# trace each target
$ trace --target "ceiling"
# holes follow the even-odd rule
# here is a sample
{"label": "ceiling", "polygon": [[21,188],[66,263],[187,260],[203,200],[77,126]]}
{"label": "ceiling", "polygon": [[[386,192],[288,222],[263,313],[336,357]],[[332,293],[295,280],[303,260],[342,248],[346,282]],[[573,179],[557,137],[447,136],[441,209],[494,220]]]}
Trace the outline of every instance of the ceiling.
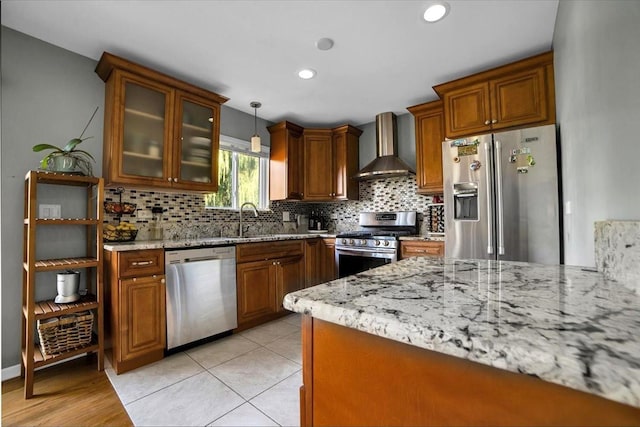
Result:
{"label": "ceiling", "polygon": [[[558,0],[447,0],[452,9],[442,22],[427,24],[421,17],[429,1],[336,1],[265,0],[205,1],[113,1],[5,0],[0,4],[3,25],[96,60],[107,51],[190,82],[230,98],[225,105],[252,114],[251,100],[263,103],[257,116],[275,122],[286,119],[304,126],[333,126],[344,123],[361,124],[373,121],[377,113],[389,111],[405,115],[406,107],[436,99],[431,86],[551,49]],[[326,51],[317,50],[314,43],[324,36],[334,40],[333,48]],[[298,78],[297,71],[306,67],[314,68],[318,75],[309,81]]]}

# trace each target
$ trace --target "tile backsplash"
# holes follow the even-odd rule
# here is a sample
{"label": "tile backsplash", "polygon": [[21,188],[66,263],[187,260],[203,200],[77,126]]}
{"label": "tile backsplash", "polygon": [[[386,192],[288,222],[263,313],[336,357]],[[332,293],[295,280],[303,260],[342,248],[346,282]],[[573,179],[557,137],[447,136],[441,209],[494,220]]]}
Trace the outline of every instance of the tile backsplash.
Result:
{"label": "tile backsplash", "polygon": [[[330,232],[341,232],[358,229],[358,212],[371,211],[375,212],[402,210],[417,211],[421,235],[426,235],[429,223],[423,220],[433,197],[416,194],[417,185],[414,176],[360,182],[360,200],[323,203],[313,203],[289,201],[271,201],[269,211],[260,211],[257,219],[248,211],[243,212],[243,221],[246,235],[296,232],[295,215],[307,215],[313,210],[325,219]],[[188,194],[130,189],[125,189],[122,195],[122,201],[136,204],[138,209],[149,209],[156,206],[164,208],[162,219],[165,239],[171,239],[219,236],[235,236],[238,232],[239,218],[237,210],[205,208],[204,197],[200,194]],[[121,220],[134,223],[139,231],[137,240],[148,240],[150,223],[154,220],[139,218],[135,215],[123,215]],[[120,196],[115,189],[105,189],[105,201],[118,201]],[[105,214],[105,223],[115,224],[118,220],[117,215]],[[290,212],[291,222],[282,222],[284,211]]]}

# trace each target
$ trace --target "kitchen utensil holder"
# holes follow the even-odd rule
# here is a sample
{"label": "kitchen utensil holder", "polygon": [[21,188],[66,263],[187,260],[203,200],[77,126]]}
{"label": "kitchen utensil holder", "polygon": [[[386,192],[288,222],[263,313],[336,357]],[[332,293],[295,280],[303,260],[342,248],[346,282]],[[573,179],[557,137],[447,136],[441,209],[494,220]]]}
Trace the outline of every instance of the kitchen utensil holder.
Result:
{"label": "kitchen utensil holder", "polygon": [[40,320],[38,320],[37,326],[41,350],[44,356],[54,355],[88,345],[91,342],[94,314],[90,311],[69,315]]}

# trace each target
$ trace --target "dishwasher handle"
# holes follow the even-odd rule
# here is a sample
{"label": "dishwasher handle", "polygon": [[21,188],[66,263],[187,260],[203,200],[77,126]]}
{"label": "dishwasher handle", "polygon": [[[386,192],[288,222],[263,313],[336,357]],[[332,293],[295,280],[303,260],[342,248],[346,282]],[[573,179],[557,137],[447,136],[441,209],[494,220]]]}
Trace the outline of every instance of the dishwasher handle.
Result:
{"label": "dishwasher handle", "polygon": [[234,259],[234,257],[232,256],[224,256],[206,255],[208,256],[194,257],[186,258],[182,261],[185,262],[193,262],[202,261],[217,260],[230,259]]}

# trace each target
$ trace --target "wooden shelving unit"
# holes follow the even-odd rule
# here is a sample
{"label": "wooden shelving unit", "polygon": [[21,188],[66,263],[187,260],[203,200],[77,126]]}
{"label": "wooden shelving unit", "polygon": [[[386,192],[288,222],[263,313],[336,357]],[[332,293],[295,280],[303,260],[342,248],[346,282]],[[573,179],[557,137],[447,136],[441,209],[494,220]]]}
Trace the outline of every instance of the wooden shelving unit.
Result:
{"label": "wooden shelving unit", "polygon": [[[24,394],[26,399],[33,397],[34,369],[85,353],[97,353],[98,370],[104,370],[104,312],[102,272],[103,268],[103,249],[102,238],[104,182],[102,178],[41,171],[29,171],[25,178],[23,266],[22,329],[22,344],[21,375],[25,380]],[[89,344],[54,355],[44,355],[35,339],[37,321],[54,317],[87,311],[92,310],[94,317],[94,334]],[[38,210],[37,196],[39,184],[86,187],[87,191],[86,217],[53,219],[37,218]],[[36,259],[36,246],[47,242],[36,242],[36,228],[54,226],[86,226],[86,253],[84,257],[45,259]],[[65,304],[56,304],[53,300],[35,301],[37,272],[63,271],[67,269],[85,269],[87,293],[76,302]]]}

